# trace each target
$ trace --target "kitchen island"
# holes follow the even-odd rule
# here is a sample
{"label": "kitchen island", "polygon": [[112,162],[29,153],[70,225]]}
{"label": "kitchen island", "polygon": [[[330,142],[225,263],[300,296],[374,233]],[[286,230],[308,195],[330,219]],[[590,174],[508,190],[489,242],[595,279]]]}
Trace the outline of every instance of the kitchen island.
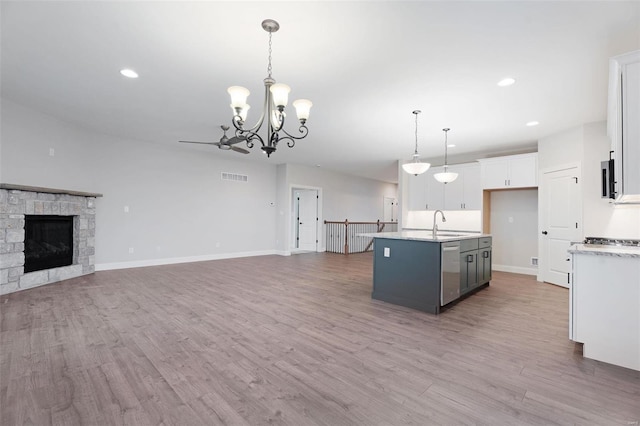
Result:
{"label": "kitchen island", "polygon": [[372,298],[416,309],[433,314],[439,314],[442,308],[469,294],[487,286],[491,278],[491,235],[476,233],[440,232],[434,237],[432,231],[407,231],[367,234],[361,235],[374,238],[373,282]]}

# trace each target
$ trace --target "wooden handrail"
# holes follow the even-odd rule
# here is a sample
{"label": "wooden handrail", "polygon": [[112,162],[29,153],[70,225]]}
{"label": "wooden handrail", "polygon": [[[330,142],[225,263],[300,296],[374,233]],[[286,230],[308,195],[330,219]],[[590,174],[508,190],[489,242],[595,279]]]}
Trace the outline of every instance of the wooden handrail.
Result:
{"label": "wooden handrail", "polygon": [[[325,220],[324,224],[345,224],[345,230],[344,251],[345,255],[349,255],[349,251],[348,236],[349,238],[348,229],[349,225],[377,225],[377,233],[382,232],[386,224],[397,224],[397,222],[389,221],[382,221],[378,220],[374,222],[375,221],[349,221],[346,218],[345,221],[329,221]],[[373,243],[373,239],[364,250],[367,252]]]}

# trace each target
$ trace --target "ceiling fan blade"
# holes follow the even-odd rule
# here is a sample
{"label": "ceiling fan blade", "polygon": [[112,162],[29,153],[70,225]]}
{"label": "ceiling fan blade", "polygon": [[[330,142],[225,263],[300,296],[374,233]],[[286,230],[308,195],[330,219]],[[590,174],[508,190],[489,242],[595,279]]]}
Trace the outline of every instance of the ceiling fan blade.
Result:
{"label": "ceiling fan blade", "polygon": [[190,143],[199,144],[216,145],[220,143],[218,142],[209,142],[191,141],[178,141],[181,143]]}
{"label": "ceiling fan blade", "polygon": [[226,142],[226,143],[230,145],[236,144],[242,142],[246,140],[246,137],[239,137],[235,136],[231,138]]}
{"label": "ceiling fan blade", "polygon": [[249,154],[250,152],[247,150],[243,148],[233,146],[230,148],[234,151],[245,154]]}

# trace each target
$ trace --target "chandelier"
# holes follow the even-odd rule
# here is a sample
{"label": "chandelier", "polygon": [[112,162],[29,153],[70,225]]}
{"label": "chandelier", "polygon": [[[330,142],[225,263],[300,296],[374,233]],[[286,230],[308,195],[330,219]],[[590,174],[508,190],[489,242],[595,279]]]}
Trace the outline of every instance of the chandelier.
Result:
{"label": "chandelier", "polygon": [[[300,99],[293,102],[300,125],[299,130],[302,136],[295,136],[287,132],[284,128],[286,115],[284,110],[288,102],[288,95],[291,90],[289,86],[276,82],[272,75],[271,55],[272,51],[272,33],[279,31],[279,24],[275,20],[267,19],[262,22],[262,28],[269,33],[268,76],[264,79],[265,93],[264,109],[256,125],[250,128],[244,127],[248,111],[250,107],[247,103],[247,98],[250,93],[248,89],[240,86],[229,87],[227,91],[231,97],[231,107],[234,115],[232,121],[237,137],[246,141],[249,148],[253,148],[254,143],[260,142],[262,151],[269,157],[275,151],[279,142],[287,139],[287,145],[291,148],[295,145],[295,141],[306,137],[308,133],[306,125],[313,102],[306,99]],[[258,134],[266,118],[267,124],[266,139]]]}
{"label": "chandelier", "polygon": [[443,130],[445,133],[445,160],[443,168],[443,172],[438,173],[434,174],[434,178],[438,181],[445,184],[455,181],[458,177],[458,173],[452,172],[448,172],[447,157],[447,149],[448,145],[447,138],[448,131],[451,129],[445,127]]}
{"label": "chandelier", "polygon": [[418,152],[418,131],[417,133],[418,123],[417,118],[421,111],[419,110],[414,110],[413,113],[415,116],[415,150],[411,160],[408,162],[402,165],[405,172],[412,174],[416,176],[425,172],[430,168],[430,163],[422,162],[420,160]]}

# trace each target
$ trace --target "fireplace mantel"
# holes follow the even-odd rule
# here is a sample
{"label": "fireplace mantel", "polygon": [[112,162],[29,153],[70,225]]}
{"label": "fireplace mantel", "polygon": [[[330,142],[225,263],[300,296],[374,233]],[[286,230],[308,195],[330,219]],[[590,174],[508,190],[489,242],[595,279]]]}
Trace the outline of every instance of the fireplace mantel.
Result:
{"label": "fireplace mantel", "polygon": [[55,194],[63,194],[79,196],[84,197],[102,197],[103,195],[98,193],[80,192],[82,191],[70,190],[58,189],[42,187],[38,187],[22,185],[5,183],[0,183],[0,189],[25,191]]}

